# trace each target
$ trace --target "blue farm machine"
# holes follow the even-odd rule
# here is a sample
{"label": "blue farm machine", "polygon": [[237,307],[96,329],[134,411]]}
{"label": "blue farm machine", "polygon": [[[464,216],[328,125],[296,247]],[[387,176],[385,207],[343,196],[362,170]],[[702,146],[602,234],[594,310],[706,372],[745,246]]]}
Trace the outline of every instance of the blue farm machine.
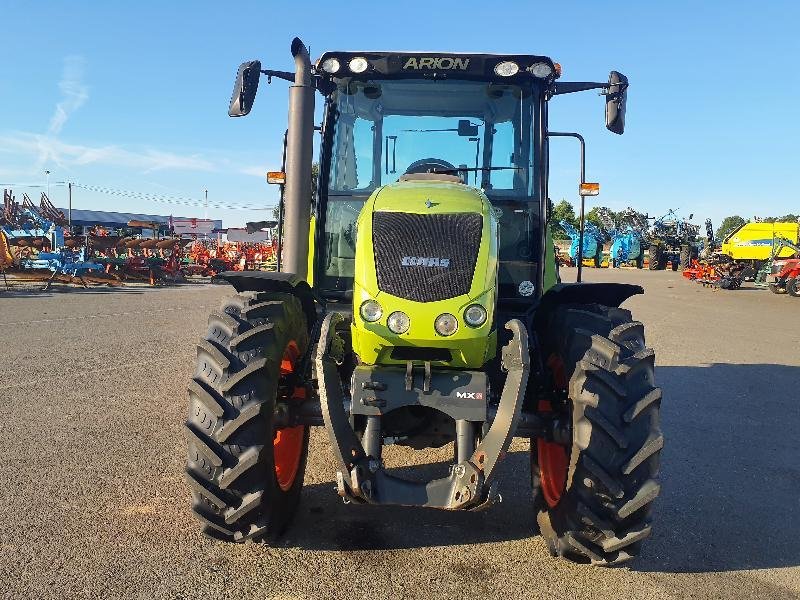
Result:
{"label": "blue farm machine", "polygon": [[[593,223],[586,221],[584,225],[583,240],[583,250],[582,254],[585,260],[592,260],[594,266],[599,268],[602,264],[603,252],[603,245],[607,238],[603,230]],[[569,249],[569,257],[572,265],[576,265],[579,245],[580,233],[575,227],[566,220],[563,220],[558,223],[564,231],[571,239],[571,243]]]}
{"label": "blue farm machine", "polygon": [[53,205],[43,192],[39,207],[24,193],[22,203],[16,201],[10,190],[4,190],[4,199],[0,221],[0,255],[4,277],[7,269],[13,267],[37,278],[46,278],[45,291],[54,281],[78,282],[87,287],[87,278],[94,280],[100,277],[102,283],[114,283],[117,279],[107,277],[103,271],[103,265],[86,259],[86,248],[69,248],[65,246],[64,227],[67,222],[65,215]]}
{"label": "blue farm machine", "polygon": [[53,247],[53,243],[58,243],[58,238],[63,239],[63,233],[62,224],[44,216],[27,195],[24,193],[22,203],[16,202],[10,190],[4,190],[4,201],[0,218],[0,229],[5,237],[7,246],[16,249],[11,253],[23,258],[47,247]]}
{"label": "blue farm machine", "polygon": [[618,268],[630,262],[634,262],[637,268],[643,268],[645,248],[647,244],[647,217],[629,207],[619,213],[613,214],[607,207],[599,207],[597,212],[604,229],[608,232],[611,242],[609,254],[609,267]]}

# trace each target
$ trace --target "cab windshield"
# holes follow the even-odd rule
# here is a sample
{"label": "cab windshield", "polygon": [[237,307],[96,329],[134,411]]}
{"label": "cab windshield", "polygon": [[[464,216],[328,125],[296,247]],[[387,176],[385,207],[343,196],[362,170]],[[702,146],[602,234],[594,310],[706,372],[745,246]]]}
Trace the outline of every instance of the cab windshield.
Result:
{"label": "cab windshield", "polygon": [[376,187],[397,181],[405,173],[444,172],[460,176],[466,184],[484,189],[500,218],[501,260],[531,260],[535,236],[529,224],[538,223],[537,171],[533,130],[539,91],[531,85],[445,79],[360,80],[340,79],[331,97],[326,126],[331,128],[328,145],[329,159],[322,164],[328,169],[323,288],[349,289],[352,280],[355,242],[355,221],[364,202]]}

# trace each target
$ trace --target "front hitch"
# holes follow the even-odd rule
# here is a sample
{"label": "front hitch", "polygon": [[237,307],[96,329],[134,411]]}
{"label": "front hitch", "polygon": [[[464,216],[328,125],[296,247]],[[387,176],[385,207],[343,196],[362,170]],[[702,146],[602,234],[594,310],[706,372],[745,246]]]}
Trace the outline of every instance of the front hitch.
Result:
{"label": "front hitch", "polygon": [[329,313],[323,321],[315,361],[322,415],[337,464],[337,486],[340,495],[349,500],[362,503],[419,506],[451,510],[479,508],[493,500],[495,495],[492,484],[497,465],[507,450],[518,424],[530,368],[527,331],[519,320],[511,320],[505,325],[512,333],[512,338],[502,350],[502,367],[508,373],[492,425],[471,456],[452,467],[449,476],[425,482],[415,482],[399,478],[387,472],[378,457],[368,455],[350,423],[350,417],[345,409],[345,399],[337,366],[341,361],[341,341],[336,330],[345,324],[345,317],[338,313]]}

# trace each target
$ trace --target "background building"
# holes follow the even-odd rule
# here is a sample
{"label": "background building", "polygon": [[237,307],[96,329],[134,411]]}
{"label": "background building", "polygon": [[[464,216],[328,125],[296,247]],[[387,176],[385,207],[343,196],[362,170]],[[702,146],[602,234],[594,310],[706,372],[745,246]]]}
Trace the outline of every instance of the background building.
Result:
{"label": "background building", "polygon": [[[113,230],[127,228],[130,221],[137,221],[157,223],[162,225],[161,230],[165,231],[169,229],[170,218],[175,219],[188,219],[192,217],[167,216],[135,213],[86,210],[72,208],[71,213],[71,221],[73,229],[80,227],[81,233],[86,233],[88,229],[96,225],[100,225],[106,229]],[[214,220],[214,230],[222,230],[222,224],[221,220]],[[68,215],[68,209],[60,208],[64,214]]]}

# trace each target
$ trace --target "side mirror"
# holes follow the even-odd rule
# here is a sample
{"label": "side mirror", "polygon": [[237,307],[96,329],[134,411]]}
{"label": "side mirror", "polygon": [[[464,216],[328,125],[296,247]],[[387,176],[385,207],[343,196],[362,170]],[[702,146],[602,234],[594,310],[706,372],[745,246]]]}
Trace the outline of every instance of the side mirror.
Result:
{"label": "side mirror", "polygon": [[246,230],[248,234],[252,234],[263,229],[271,229],[277,227],[278,223],[277,221],[261,221],[257,222],[246,222]]}
{"label": "side mirror", "polygon": [[239,68],[228,111],[229,116],[234,117],[245,116],[251,111],[256,94],[260,75],[261,67],[260,61],[250,61],[241,64]]}
{"label": "side mirror", "polygon": [[626,76],[616,71],[611,71],[608,83],[608,88],[606,94],[606,126],[609,131],[618,134],[623,134],[625,126],[625,116],[627,95],[628,81]]}
{"label": "side mirror", "polygon": [[458,122],[458,135],[462,137],[472,137],[478,135],[478,126],[473,124],[467,119],[460,119]]}

